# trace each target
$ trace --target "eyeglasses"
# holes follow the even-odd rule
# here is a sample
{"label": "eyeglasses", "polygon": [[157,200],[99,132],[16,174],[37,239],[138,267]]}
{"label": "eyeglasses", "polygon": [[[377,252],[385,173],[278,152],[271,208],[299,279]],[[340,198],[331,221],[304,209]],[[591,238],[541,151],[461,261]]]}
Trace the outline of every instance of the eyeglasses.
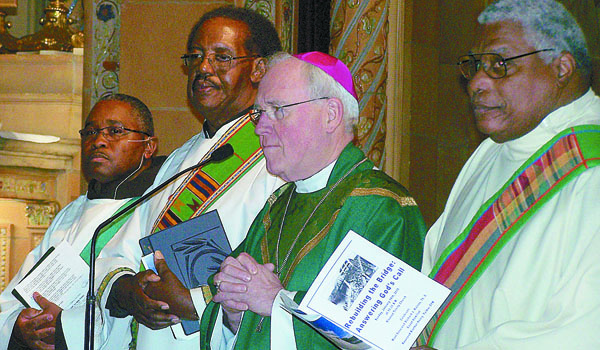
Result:
{"label": "eyeglasses", "polygon": [[86,141],[100,134],[104,136],[107,141],[111,142],[116,141],[123,137],[132,132],[137,133],[143,134],[151,138],[151,135],[147,132],[130,129],[120,126],[107,126],[109,127],[100,128],[88,127],[78,131],[83,141]]}
{"label": "eyeglasses", "polygon": [[467,80],[471,80],[476,75],[480,68],[483,68],[484,72],[490,77],[494,79],[501,79],[507,75],[507,62],[516,59],[542,52],[555,50],[553,49],[542,49],[508,58],[504,58],[500,54],[494,53],[488,53],[470,54],[459,57],[457,65],[458,65],[462,74]]}
{"label": "eyeglasses", "polygon": [[[206,55],[206,56],[210,65],[215,71],[224,72],[228,71],[231,67],[231,62],[235,60],[251,58],[257,58],[261,56],[255,55],[240,56],[234,57],[230,55],[226,54],[218,53],[210,53]],[[181,57],[185,66],[190,67],[201,64],[204,60],[206,54],[202,53],[183,54]]]}
{"label": "eyeglasses", "polygon": [[329,99],[331,97],[319,97],[321,98],[316,98],[304,101],[278,106],[274,105],[261,110],[260,107],[255,105],[253,108],[255,111],[249,114],[252,121],[256,124],[259,122],[260,118],[263,114],[266,114],[268,118],[275,121],[282,120],[284,117],[284,108],[290,107],[311,102],[319,100]]}

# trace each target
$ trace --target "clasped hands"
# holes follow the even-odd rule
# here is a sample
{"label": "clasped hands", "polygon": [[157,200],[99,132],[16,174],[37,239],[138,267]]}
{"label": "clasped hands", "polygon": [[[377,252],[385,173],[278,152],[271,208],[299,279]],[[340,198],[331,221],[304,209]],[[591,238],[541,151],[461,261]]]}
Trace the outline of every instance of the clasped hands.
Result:
{"label": "clasped hands", "polygon": [[213,301],[222,305],[224,313],[224,323],[232,332],[236,334],[244,310],[249,310],[262,316],[270,316],[272,307],[276,296],[283,287],[278,277],[274,272],[274,265],[270,263],[260,265],[253,257],[246,253],[241,253],[237,258],[227,257],[223,262],[218,273],[214,275],[213,280],[219,292],[214,296]]}
{"label": "clasped hands", "polygon": [[120,277],[113,285],[111,294],[114,293],[116,302],[140,323],[151,329],[159,329],[179,323],[181,319],[196,320],[198,319],[191,297],[190,291],[185,287],[168,267],[161,252],[157,250],[154,257],[154,262],[158,275],[151,270],[140,272],[135,275],[128,275]]}

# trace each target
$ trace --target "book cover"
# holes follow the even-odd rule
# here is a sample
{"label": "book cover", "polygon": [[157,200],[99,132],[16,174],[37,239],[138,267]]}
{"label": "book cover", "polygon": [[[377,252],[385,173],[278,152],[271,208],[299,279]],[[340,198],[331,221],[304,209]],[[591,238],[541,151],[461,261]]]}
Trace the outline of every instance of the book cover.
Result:
{"label": "book cover", "polygon": [[[191,289],[207,284],[208,277],[217,272],[222,262],[232,251],[219,216],[216,209],[143,238],[139,241],[143,254],[147,256],[143,261],[148,268],[153,268],[152,252],[161,251],[168,266],[186,288]],[[188,335],[199,331],[199,321],[182,320],[183,332]]]}
{"label": "book cover", "polygon": [[299,305],[287,297],[283,297],[283,308],[303,320],[342,349],[389,349],[408,350],[429,321],[450,293],[449,289],[431,279],[353,231],[349,231],[322,269]]}

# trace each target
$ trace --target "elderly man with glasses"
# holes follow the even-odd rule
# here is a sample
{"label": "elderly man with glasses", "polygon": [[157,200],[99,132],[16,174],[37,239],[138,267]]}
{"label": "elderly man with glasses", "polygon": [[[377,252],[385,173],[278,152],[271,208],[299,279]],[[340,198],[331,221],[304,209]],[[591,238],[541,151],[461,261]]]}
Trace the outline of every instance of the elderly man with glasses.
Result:
{"label": "elderly man with glasses", "polygon": [[[142,194],[152,183],[166,157],[154,157],[157,147],[151,113],[144,103],[134,97],[122,93],[103,97],[90,111],[81,133],[82,169],[84,177],[89,181],[87,193],[79,197],[59,212],[46,232],[39,246],[29,253],[19,271],[0,296],[0,349],[45,349],[64,348],[65,342],[74,349],[82,348],[84,312],[83,307],[63,310],[39,294],[34,295],[39,307],[25,308],[11,293],[15,286],[49,249],[64,241],[68,242],[88,262],[91,236],[98,225]],[[124,334],[117,331],[127,331],[126,327],[114,328],[115,333],[104,333],[99,342],[110,348],[119,348]],[[105,229],[96,247],[97,253],[110,240],[124,221],[117,221]]]}
{"label": "elderly man with glasses", "polygon": [[468,90],[478,129],[489,136],[476,150],[464,166],[450,194],[444,212],[426,236],[422,271],[452,290],[450,296],[419,339],[420,348],[457,349],[600,349],[600,265],[597,257],[600,250],[600,168],[594,166],[600,162],[600,99],[590,88],[591,65],[583,33],[573,17],[561,4],[553,0],[500,0],[488,6],[479,16],[479,37],[470,54],[460,57],[458,64],[468,84]]}
{"label": "elderly man with glasses", "polygon": [[219,146],[228,143],[233,146],[235,155],[219,163],[212,163],[178,179],[136,210],[128,224],[121,229],[118,243],[106,247],[99,260],[99,274],[106,276],[100,287],[101,305],[106,305],[110,315],[117,317],[132,315],[139,324],[132,324],[133,341],[137,343],[137,349],[198,349],[198,332],[185,336],[180,332],[175,339],[170,326],[185,320],[196,320],[201,317],[207,301],[211,298],[210,289],[205,286],[190,290],[185,288],[161,259],[157,260],[158,275],[149,270],[138,273],[142,253],[138,242],[140,238],[215,209],[221,218],[230,245],[234,248],[243,240],[252,221],[273,191],[284,182],[268,173],[259,140],[255,133],[251,113],[258,86],[266,70],[264,57],[281,49],[277,32],[269,20],[256,12],[242,8],[222,7],[205,13],[191,31],[187,46],[188,52],[182,56],[188,75],[188,97],[191,104],[204,121],[203,130],[170,155],[156,178],[155,186],[165,181],[181,170],[198,163]]}
{"label": "elderly man with glasses", "polygon": [[414,200],[401,185],[374,167],[361,150],[352,144],[354,128],[358,120],[358,106],[351,73],[341,60],[320,52],[312,52],[293,56],[281,52],[269,59],[269,70],[260,84],[256,102],[258,111],[254,115],[258,122],[256,130],[264,151],[268,170],[289,182],[271,197],[252,225],[246,239],[235,252],[222,263],[220,271],[212,278],[218,292],[202,317],[201,348],[270,349],[336,349],[334,345],[309,326],[280,308],[282,293],[299,302],[329,257],[347,233],[352,230],[416,268],[420,265],[425,225]]}

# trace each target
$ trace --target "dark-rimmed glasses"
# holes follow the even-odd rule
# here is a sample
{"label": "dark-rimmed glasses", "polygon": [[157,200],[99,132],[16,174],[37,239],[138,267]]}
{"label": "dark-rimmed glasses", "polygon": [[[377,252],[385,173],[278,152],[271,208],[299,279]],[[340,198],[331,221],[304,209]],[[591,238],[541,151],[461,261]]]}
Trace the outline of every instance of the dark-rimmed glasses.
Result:
{"label": "dark-rimmed glasses", "polygon": [[79,131],[82,140],[86,141],[100,134],[102,134],[107,141],[111,142],[116,141],[130,133],[139,133],[151,137],[149,133],[143,131],[135,130],[127,128],[120,126],[106,126],[108,127],[101,128],[87,127]]}
{"label": "dark-rimmed glasses", "polygon": [[[257,55],[252,55],[240,56],[234,57],[230,55],[221,53],[210,53],[206,55],[206,57],[210,65],[215,71],[224,72],[228,71],[231,67],[231,62],[235,60],[253,58],[257,58],[261,56]],[[183,62],[186,67],[192,67],[199,64],[203,62],[205,57],[204,53],[192,53],[188,54],[181,55]]]}
{"label": "dark-rimmed glasses", "polygon": [[250,117],[253,122],[257,124],[263,114],[266,114],[269,119],[276,121],[282,120],[284,117],[284,108],[290,107],[311,102],[319,100],[329,99],[331,97],[321,97],[299,102],[283,105],[281,106],[273,105],[262,110],[259,106],[253,106],[254,112],[250,112]]}
{"label": "dark-rimmed glasses", "polygon": [[470,80],[476,75],[480,68],[483,68],[484,72],[491,78],[496,79],[504,78],[507,74],[507,67],[506,62],[541,52],[555,50],[553,49],[542,49],[515,56],[506,59],[497,53],[483,53],[463,55],[459,59],[457,63],[463,76],[468,80]]}

